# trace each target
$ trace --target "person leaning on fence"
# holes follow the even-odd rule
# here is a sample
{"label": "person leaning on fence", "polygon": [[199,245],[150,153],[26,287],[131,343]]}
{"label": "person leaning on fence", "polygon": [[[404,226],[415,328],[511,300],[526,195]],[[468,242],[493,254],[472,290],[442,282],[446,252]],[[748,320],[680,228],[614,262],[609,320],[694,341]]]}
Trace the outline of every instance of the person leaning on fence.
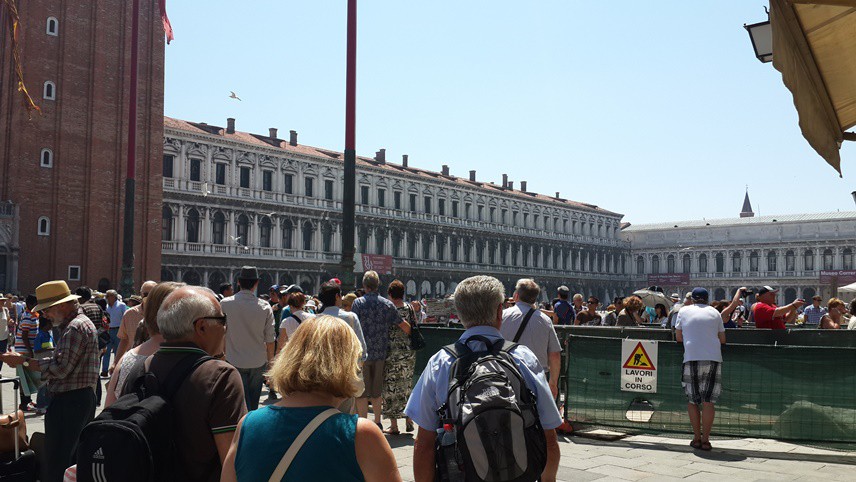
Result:
{"label": "person leaning on fence", "polygon": [[631,296],[624,299],[623,304],[624,308],[620,311],[617,319],[616,326],[637,326],[644,322],[643,317],[639,314],[644,307],[643,301],[637,296]]}
{"label": "person leaning on fence", "polygon": [[828,311],[821,319],[818,325],[818,329],[840,329],[845,323],[844,314],[847,312],[846,307],[843,301],[837,298],[831,298],[828,302],[827,307]]}
{"label": "person leaning on fence", "polygon": [[688,412],[694,435],[691,445],[695,449],[712,450],[709,438],[715,415],[714,405],[721,394],[721,368],[722,362],[721,345],[725,343],[725,330],[723,320],[731,314],[738,303],[740,296],[745,292],[745,288],[739,289],[731,303],[722,313],[708,305],[709,295],[705,288],[695,288],[692,292],[693,305],[684,306],[678,313],[676,325],[676,340],[683,343],[684,351],[682,374],[682,384],[688,399]]}
{"label": "person leaning on fence", "polygon": [[[444,348],[430,358],[411,394],[405,412],[419,427],[414,446],[413,468],[415,482],[433,482],[435,478],[435,442],[438,436],[437,430],[443,428],[438,411],[447,401],[450,377],[450,369],[454,360]],[[498,279],[487,276],[474,276],[461,281],[455,290],[454,301],[457,314],[466,330],[458,340],[473,350],[485,350],[485,344],[480,340],[469,340],[474,337],[483,338],[493,343],[504,338],[499,330],[503,317],[504,287]],[[555,428],[563,423],[543,372],[542,364],[530,349],[521,345],[517,345],[509,352],[527,387],[537,398],[537,411],[547,444],[547,461],[541,480],[545,482],[555,481],[560,455]]]}

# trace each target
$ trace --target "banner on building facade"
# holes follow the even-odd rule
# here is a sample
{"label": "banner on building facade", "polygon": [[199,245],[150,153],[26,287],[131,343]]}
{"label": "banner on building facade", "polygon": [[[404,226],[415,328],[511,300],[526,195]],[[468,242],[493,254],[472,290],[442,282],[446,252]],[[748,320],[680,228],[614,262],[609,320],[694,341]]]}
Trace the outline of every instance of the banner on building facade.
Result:
{"label": "banner on building facade", "polygon": [[647,277],[649,286],[689,286],[690,282],[690,273],[669,273],[667,274],[649,274]]}
{"label": "banner on building facade", "polygon": [[856,282],[856,270],[820,270],[819,284],[843,286]]}
{"label": "banner on building facade", "polygon": [[354,272],[359,273],[363,273],[367,271],[375,271],[379,274],[392,274],[393,257],[388,255],[365,254],[357,253],[355,256],[355,263]]}

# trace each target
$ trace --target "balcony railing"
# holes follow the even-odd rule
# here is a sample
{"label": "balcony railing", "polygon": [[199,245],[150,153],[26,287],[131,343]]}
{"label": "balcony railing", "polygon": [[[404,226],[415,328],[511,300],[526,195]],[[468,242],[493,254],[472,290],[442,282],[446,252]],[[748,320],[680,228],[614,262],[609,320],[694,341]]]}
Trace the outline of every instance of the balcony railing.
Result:
{"label": "balcony railing", "polygon": [[[429,223],[433,225],[440,224],[484,230],[490,232],[503,232],[528,236],[544,239],[595,245],[605,247],[629,248],[630,243],[621,239],[597,237],[571,233],[565,233],[527,227],[514,226],[477,220],[458,218],[431,213],[413,212],[409,210],[398,210],[380,206],[357,204],[356,213],[392,219],[404,219]],[[260,190],[217,184],[210,184],[171,178],[163,178],[163,185],[166,190],[196,193],[201,195],[242,199],[252,199],[264,202],[296,206],[308,206],[336,211],[342,211],[342,201],[302,196],[272,191]]]}

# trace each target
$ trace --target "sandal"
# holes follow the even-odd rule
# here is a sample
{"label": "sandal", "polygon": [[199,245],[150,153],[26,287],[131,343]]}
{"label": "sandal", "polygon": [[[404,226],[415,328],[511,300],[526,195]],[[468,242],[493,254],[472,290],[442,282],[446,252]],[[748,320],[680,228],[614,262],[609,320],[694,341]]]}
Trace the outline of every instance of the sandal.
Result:
{"label": "sandal", "polygon": [[702,442],[699,440],[694,440],[690,442],[690,446],[695,449],[701,449],[702,445]]}
{"label": "sandal", "polygon": [[699,448],[704,451],[711,451],[712,449],[712,447],[709,441],[702,441]]}
{"label": "sandal", "polygon": [[414,428],[413,422],[411,421],[407,421],[406,424],[406,432],[413,432]]}
{"label": "sandal", "polygon": [[389,435],[400,435],[400,431],[396,429],[397,430],[392,430],[392,428],[388,428],[390,429],[386,429],[382,430],[383,433]]}

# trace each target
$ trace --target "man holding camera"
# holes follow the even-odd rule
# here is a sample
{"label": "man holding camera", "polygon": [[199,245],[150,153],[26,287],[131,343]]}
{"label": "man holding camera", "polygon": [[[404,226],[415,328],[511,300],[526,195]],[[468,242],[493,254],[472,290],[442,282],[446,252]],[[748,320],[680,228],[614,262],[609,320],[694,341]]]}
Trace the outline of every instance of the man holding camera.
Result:
{"label": "man holding camera", "polygon": [[805,304],[804,300],[798,299],[791,303],[782,307],[778,307],[775,303],[778,290],[768,286],[764,286],[758,290],[757,301],[752,308],[756,328],[785,329],[787,323],[793,322],[798,313],[798,309]]}

